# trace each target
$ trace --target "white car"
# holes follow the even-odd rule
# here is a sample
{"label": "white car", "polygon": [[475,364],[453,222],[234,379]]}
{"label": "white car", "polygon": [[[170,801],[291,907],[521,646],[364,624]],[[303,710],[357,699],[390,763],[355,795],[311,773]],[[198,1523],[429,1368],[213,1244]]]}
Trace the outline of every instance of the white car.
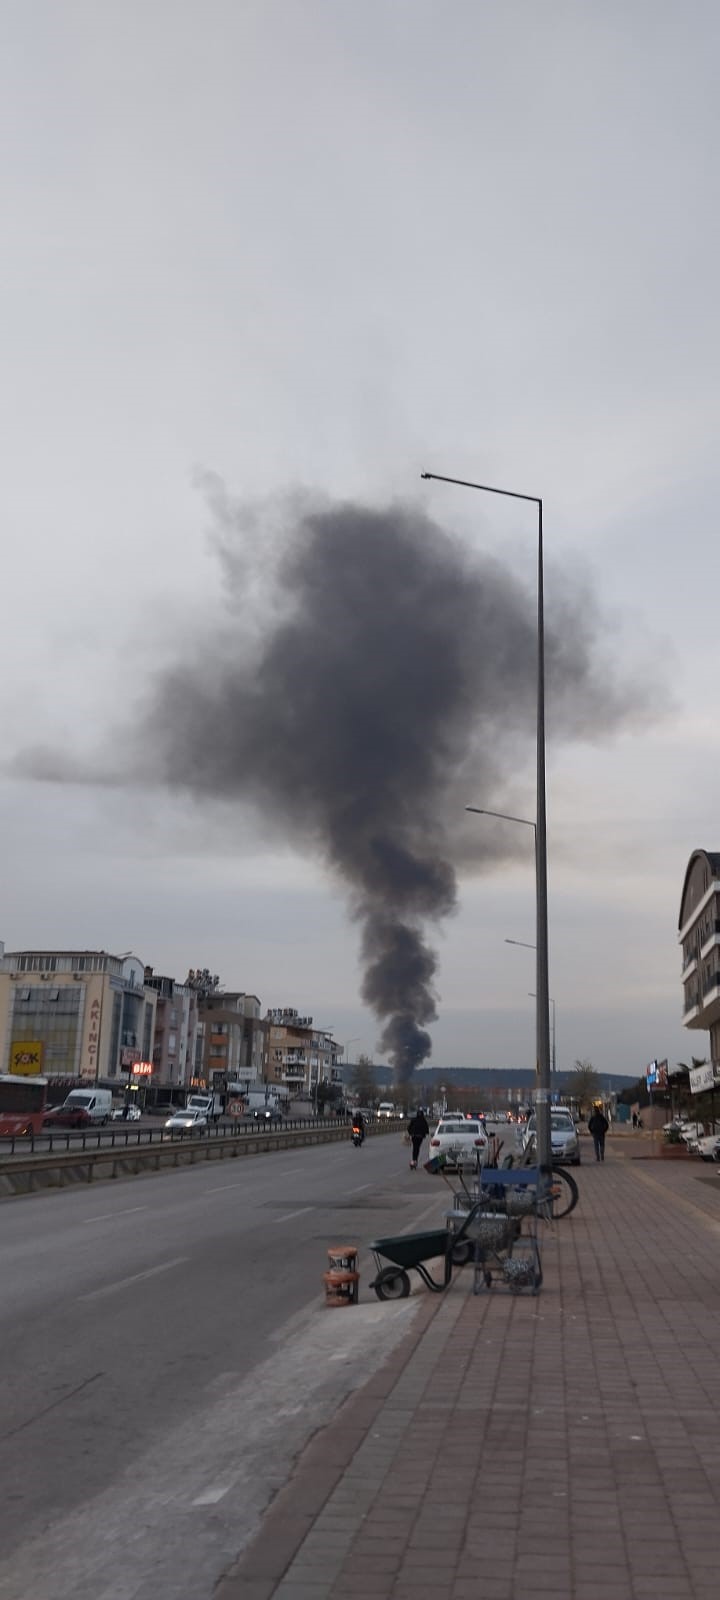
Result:
{"label": "white car", "polygon": [[[554,1107],[551,1111],[551,1147],[553,1160],[559,1163],[567,1163],[573,1165],[581,1165],[580,1145],[576,1127],[571,1113]],[[523,1150],[527,1149],[528,1145],[536,1140],[536,1114],[532,1113],[527,1123],[523,1141]]]}
{"label": "white car", "polygon": [[696,1121],[687,1121],[677,1119],[663,1126],[663,1132],[669,1132],[675,1129],[682,1140],[688,1144],[701,1139],[705,1136],[705,1129],[704,1124]]}
{"label": "white car", "polygon": [[130,1103],[127,1107],[123,1106],[112,1111],[111,1120],[116,1121],[136,1121],[141,1119],[142,1113],[139,1107]]}
{"label": "white car", "polygon": [[449,1117],[440,1119],[430,1141],[430,1157],[441,1157],[446,1166],[460,1166],[468,1164],[481,1164],[488,1141],[480,1121],[459,1117]]}
{"label": "white car", "polygon": [[688,1141],[690,1150],[700,1155],[704,1161],[720,1160],[720,1134],[716,1133]]}
{"label": "white car", "polygon": [[187,1109],[180,1109],[167,1120],[164,1125],[166,1131],[182,1133],[204,1133],[208,1125],[207,1116],[199,1110]]}

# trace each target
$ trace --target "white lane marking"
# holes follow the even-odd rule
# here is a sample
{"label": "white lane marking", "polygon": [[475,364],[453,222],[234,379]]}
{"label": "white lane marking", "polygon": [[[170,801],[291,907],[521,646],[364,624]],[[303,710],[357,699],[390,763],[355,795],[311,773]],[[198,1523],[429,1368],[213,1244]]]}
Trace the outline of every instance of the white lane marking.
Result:
{"label": "white lane marking", "polygon": [[273,1226],[292,1219],[315,1209],[313,1206],[306,1206],[297,1210],[292,1211],[277,1218],[273,1219]]}
{"label": "white lane marking", "polygon": [[230,1190],[247,1187],[247,1181],[238,1181],[211,1188],[205,1191],[205,1195],[220,1193]]}
{"label": "white lane marking", "polygon": [[[208,1189],[203,1193],[207,1195],[219,1193],[229,1190],[240,1188],[247,1188],[252,1181],[252,1175],[248,1174],[244,1179]],[[294,1168],[283,1168],[282,1173],[283,1177],[293,1175],[307,1169],[296,1167]],[[270,1176],[272,1181],[277,1185],[277,1177],[273,1174],[266,1176]]]}
{"label": "white lane marking", "polygon": [[122,1290],[135,1284],[165,1272],[187,1261],[188,1257],[179,1257],[145,1270],[79,1297],[80,1301],[93,1301]]}
{"label": "white lane marking", "polygon": [[371,1187],[372,1187],[372,1183],[366,1183],[350,1190],[349,1193],[352,1194],[358,1193]]}
{"label": "white lane marking", "polygon": [[104,1220],[112,1220],[116,1217],[121,1217],[147,1209],[147,1206],[141,1205],[109,1213],[101,1214],[88,1218],[83,1219],[86,1224]]}
{"label": "white lane marking", "polygon": [[215,1504],[227,1495],[233,1486],[232,1482],[227,1483],[214,1486],[205,1490],[191,1501],[191,1506],[203,1506]]}

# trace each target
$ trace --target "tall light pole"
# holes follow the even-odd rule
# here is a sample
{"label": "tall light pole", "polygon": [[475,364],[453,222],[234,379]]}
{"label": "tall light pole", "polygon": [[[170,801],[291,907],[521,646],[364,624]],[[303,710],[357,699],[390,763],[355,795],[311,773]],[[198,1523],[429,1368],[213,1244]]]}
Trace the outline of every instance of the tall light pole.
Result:
{"label": "tall light pole", "polygon": [[[481,816],[487,816],[532,828],[534,833],[534,839],[536,871],[537,878],[537,830],[535,822],[529,819],[474,806],[466,806],[465,810]],[[536,1007],[536,1077],[537,1075],[537,1063],[540,1058],[540,1042],[538,1032],[538,1012]],[[505,940],[509,943],[522,943],[521,941]],[[528,948],[536,949],[536,945],[527,945]]]}
{"label": "tall light pole", "polygon": [[[551,1081],[554,1092],[557,1093],[556,1061],[556,1003],[554,998],[550,995],[549,1002],[552,1008],[552,1028],[551,1051]],[[529,992],[529,998],[537,998],[534,993]],[[518,942],[509,940],[505,942],[513,943]]]}
{"label": "tall light pole", "polygon": [[537,1081],[536,1096],[537,1142],[539,1165],[549,1175],[552,1161],[550,1121],[550,1061],[547,869],[546,783],[545,768],[545,661],[544,626],[543,501],[540,497],[423,471],[422,478],[530,503],[537,507],[538,523],[537,610],[536,827],[536,988]]}

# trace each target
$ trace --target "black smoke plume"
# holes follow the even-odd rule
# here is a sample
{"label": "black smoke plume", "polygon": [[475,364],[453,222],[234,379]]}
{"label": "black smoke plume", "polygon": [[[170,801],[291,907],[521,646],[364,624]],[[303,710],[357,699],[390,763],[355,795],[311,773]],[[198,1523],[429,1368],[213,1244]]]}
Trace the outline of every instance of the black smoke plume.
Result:
{"label": "black smoke plume", "polygon": [[[479,558],[417,509],[399,506],[377,511],[354,504],[285,506],[281,526],[272,508],[260,515],[231,504],[217,485],[212,495],[229,602],[227,625],[205,636],[202,651],[160,676],[147,714],[143,763],[159,763],[163,780],[203,796],[252,804],[291,838],[323,856],[343,882],[361,930],[362,996],[384,1025],[380,1043],[402,1080],[432,1051],[427,1026],[436,1016],[436,956],[426,941],[426,928],[452,912],[456,901],[455,869],[471,837],[462,831],[458,781],[464,777],[491,806],[503,763],[518,737],[531,756],[535,713],[536,620],[534,595],[493,559]],[[547,665],[559,723],[577,731],[617,721],[622,709],[593,667],[586,595],[582,606],[565,596],[561,631],[548,630]],[[478,827],[469,854],[490,853],[489,832]]]}
{"label": "black smoke plume", "polygon": [[[227,606],[219,618],[208,601],[202,637],[175,666],[153,679],[144,711],[135,771],[206,799],[251,806],[287,840],[324,858],[342,882],[361,930],[362,996],[384,1026],[380,1043],[402,1080],[432,1051],[427,1025],[436,1017],[436,957],[426,931],[454,910],[457,867],[515,852],[518,831],[466,820],[462,807],[471,799],[500,811],[516,810],[510,773],[522,780],[535,755],[536,595],[498,562],[478,555],[415,508],[398,505],[379,510],[349,503],[320,505],[288,500],[259,510],[232,503],[217,482],[208,485]],[[619,725],[643,705],[643,694],[618,694],[597,649],[598,622],[591,595],[554,572],[549,578],[546,648],[550,738],[592,738]],[[64,755],[35,749],[17,761],[16,770],[42,779],[73,780],[73,763]],[[98,783],[127,782],[128,735],[121,774],[108,759],[95,771]],[[75,764],[74,781],[89,781],[88,762]]]}

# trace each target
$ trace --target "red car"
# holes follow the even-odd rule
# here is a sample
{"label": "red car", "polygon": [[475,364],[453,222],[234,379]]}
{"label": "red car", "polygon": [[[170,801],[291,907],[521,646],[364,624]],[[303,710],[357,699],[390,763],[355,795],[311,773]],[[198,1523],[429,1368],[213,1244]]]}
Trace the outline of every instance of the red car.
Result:
{"label": "red car", "polygon": [[83,1107],[62,1105],[48,1110],[43,1119],[43,1127],[51,1130],[54,1127],[84,1128],[93,1126],[93,1119]]}

